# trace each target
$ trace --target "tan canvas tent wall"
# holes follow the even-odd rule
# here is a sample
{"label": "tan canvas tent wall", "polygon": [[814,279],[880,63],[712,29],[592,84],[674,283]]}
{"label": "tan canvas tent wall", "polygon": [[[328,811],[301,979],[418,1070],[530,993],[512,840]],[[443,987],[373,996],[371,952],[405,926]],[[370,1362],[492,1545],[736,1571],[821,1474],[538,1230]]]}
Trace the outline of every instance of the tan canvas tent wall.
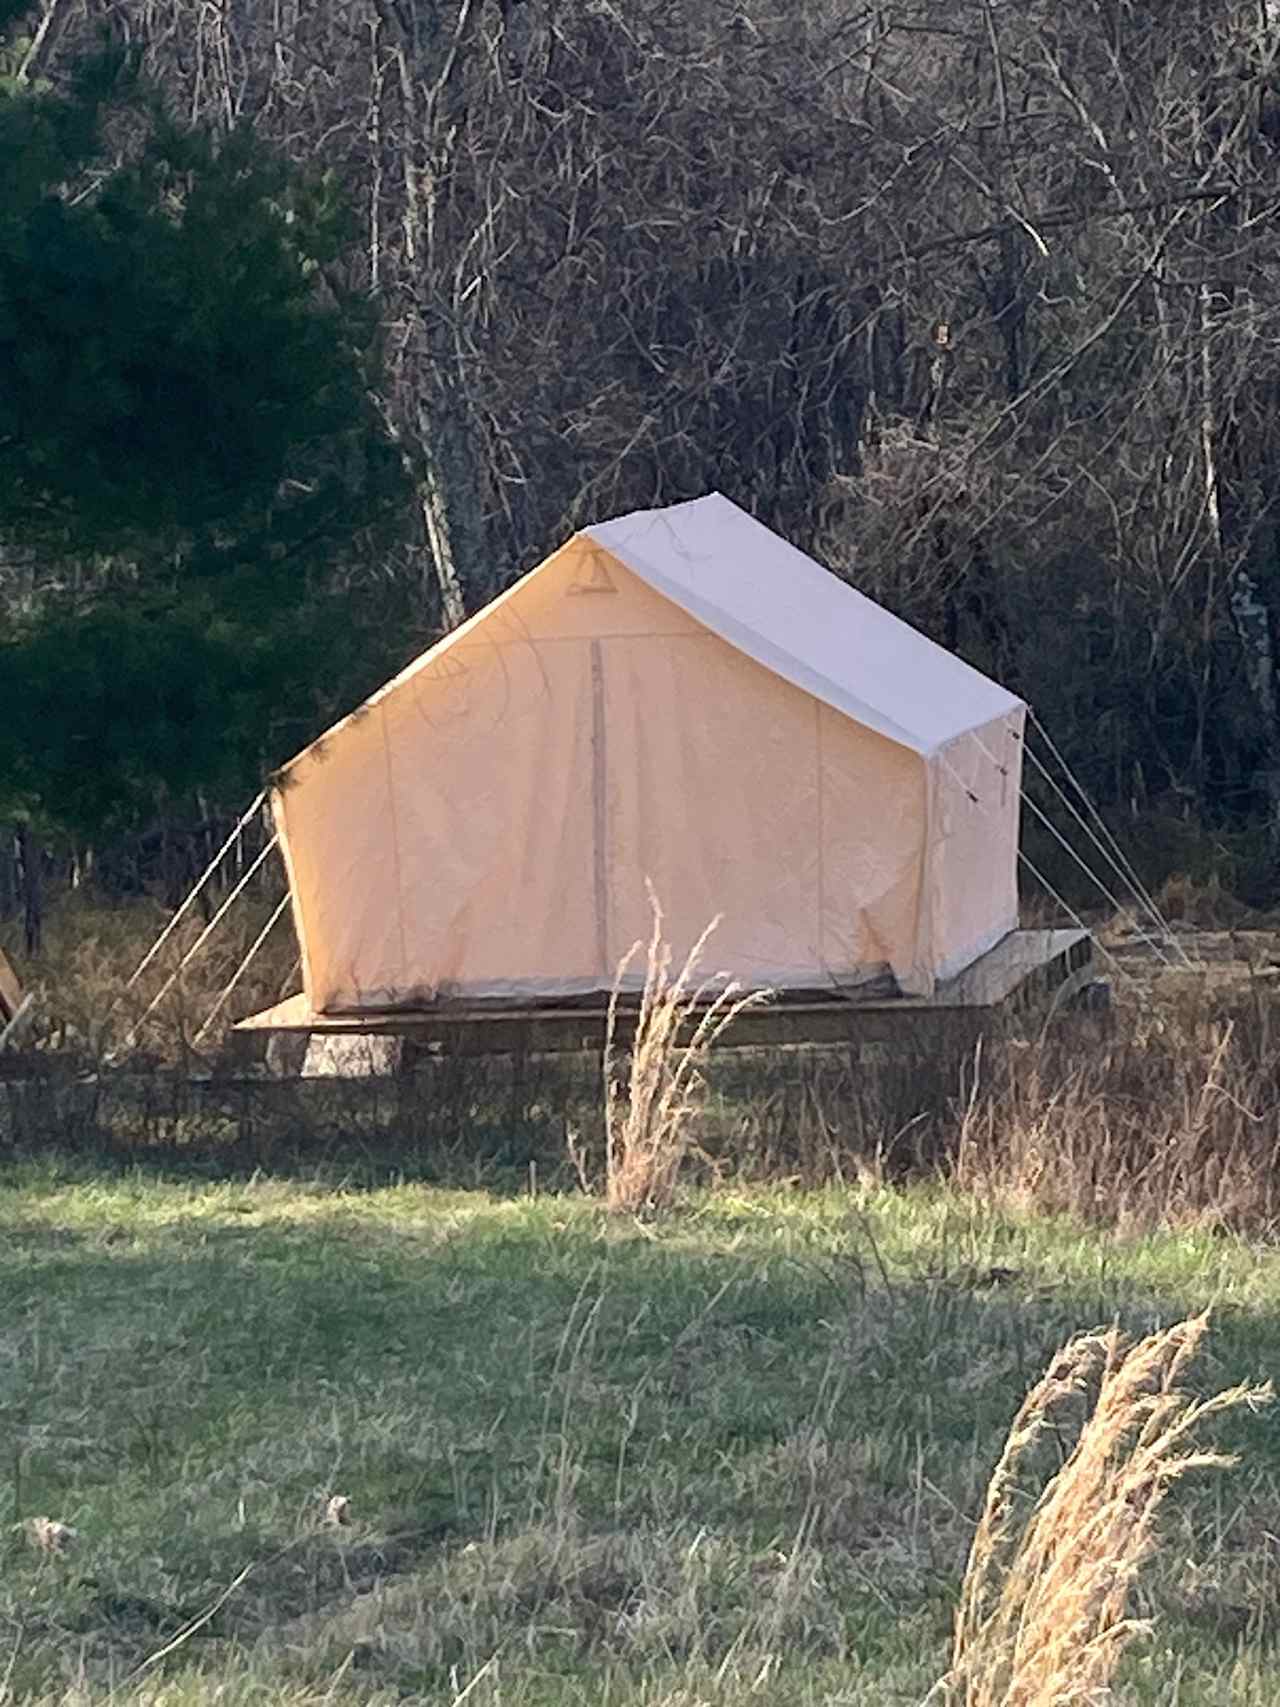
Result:
{"label": "tan canvas tent wall", "polygon": [[891,968],[904,992],[927,993],[1014,928],[1023,703],[821,568],[719,494],[587,528],[286,766],[274,794],[310,1006],[315,1013],[371,1012],[452,997],[550,997],[610,988],[622,956],[649,931],[648,878],[664,906],[667,936],[680,954],[715,915],[714,965],[757,987],[831,989]]}

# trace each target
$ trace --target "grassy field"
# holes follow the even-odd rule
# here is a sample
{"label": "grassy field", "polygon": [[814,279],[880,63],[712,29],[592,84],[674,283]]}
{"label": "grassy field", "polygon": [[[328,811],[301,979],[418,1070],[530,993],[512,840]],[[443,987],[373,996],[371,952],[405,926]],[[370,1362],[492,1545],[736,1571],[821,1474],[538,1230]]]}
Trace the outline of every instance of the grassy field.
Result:
{"label": "grassy field", "polygon": [[[943,1669],[960,1572],[987,1476],[1021,1394],[1066,1336],[1112,1318],[1138,1330],[1214,1305],[1205,1387],[1269,1375],[1280,1355],[1280,1251],[1206,1233],[1116,1235],[997,1212],[939,1188],[710,1194],[651,1227],[604,1215],[587,1200],[267,1179],[219,1184],[14,1164],[0,1174],[0,1489],[7,1504],[0,1583],[0,1699],[45,1700],[548,1703],[917,1703]],[[1179,1488],[1140,1599],[1155,1628],[1126,1664],[1123,1701],[1270,1704],[1280,1697],[1280,1424],[1265,1412],[1223,1422],[1216,1442],[1242,1452],[1241,1467]],[[65,1555],[41,1553],[17,1524],[43,1514],[80,1531]],[[324,1523],[331,1496],[350,1500],[349,1524]]]}

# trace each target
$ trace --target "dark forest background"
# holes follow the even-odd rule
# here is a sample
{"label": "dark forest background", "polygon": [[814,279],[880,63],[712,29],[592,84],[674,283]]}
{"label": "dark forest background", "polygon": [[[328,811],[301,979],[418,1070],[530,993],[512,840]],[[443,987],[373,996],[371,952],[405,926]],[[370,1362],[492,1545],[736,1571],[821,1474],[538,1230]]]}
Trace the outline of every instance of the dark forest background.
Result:
{"label": "dark forest background", "polygon": [[919,0],[869,7],[845,0],[157,0],[4,0],[0,104],[0,823],[0,908],[18,908],[33,885],[89,877],[114,894],[146,886],[178,894],[267,771],[407,659],[591,519],[719,489],[1028,700],[1152,877],[1217,872],[1249,902],[1270,903],[1280,811],[1276,652],[1280,591],[1280,11],[1267,0]]}

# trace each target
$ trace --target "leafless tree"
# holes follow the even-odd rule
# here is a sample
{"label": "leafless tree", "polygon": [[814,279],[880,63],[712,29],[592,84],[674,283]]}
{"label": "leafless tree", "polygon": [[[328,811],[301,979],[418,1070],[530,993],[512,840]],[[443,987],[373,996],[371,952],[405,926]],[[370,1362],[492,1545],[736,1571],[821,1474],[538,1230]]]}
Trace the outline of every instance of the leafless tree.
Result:
{"label": "leafless tree", "polygon": [[399,565],[447,627],[590,516],[720,487],[949,644],[1014,681],[1066,734],[1094,785],[1112,801],[1157,794],[1219,806],[1245,778],[1280,821],[1276,656],[1280,257],[1275,253],[1280,24],[1264,0],[1088,1],[908,0],[891,8],[832,0],[632,0],[107,0],[43,0],[40,74],[52,74],[103,20],[145,49],[147,65],[181,114],[222,125],[250,121],[282,151],[340,180],[362,219],[361,279],[384,306],[388,360],[383,408],[415,481],[422,531],[416,560]]}

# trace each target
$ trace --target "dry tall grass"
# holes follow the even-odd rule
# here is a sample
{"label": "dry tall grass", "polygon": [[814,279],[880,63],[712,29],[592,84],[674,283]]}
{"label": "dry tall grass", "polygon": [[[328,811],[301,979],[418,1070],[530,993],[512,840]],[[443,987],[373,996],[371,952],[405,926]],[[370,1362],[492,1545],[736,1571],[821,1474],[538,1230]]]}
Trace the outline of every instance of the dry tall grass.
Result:
{"label": "dry tall grass", "polygon": [[1153,1020],[1124,1013],[1095,1026],[1084,1016],[1029,1042],[996,1040],[970,1063],[968,1087],[952,1131],[950,1165],[955,1183],[981,1197],[1016,1209],[1065,1214],[1137,1228],[1188,1224],[1270,1234],[1280,1225],[1280,1038],[1268,998],[1265,1004],[1236,999],[1230,1007],[1208,1002],[1167,1003]]}
{"label": "dry tall grass", "polygon": [[[848,1044],[802,1050],[706,1050],[739,995],[723,991],[714,1012],[698,1006],[697,967],[649,966],[647,998],[618,991],[611,1032],[609,1143],[591,1156],[590,1185],[603,1191],[612,1166],[618,1202],[646,1201],[641,1156],[657,1142],[648,1165],[661,1172],[659,1130],[670,1117],[721,1172],[742,1180],[899,1179],[936,1171],[990,1204],[1140,1229],[1185,1224],[1272,1236],[1280,1232],[1280,929],[1237,944],[1210,977],[1161,978],[1147,1001],[1118,1000],[1109,1013],[1060,1008],[1046,1025],[1009,1014],[1007,1031],[994,1020],[976,1058],[969,1027],[904,1033],[889,1046],[859,1044],[855,1015]],[[22,1116],[6,1128],[0,1091],[0,1135],[20,1127],[26,1144],[170,1142],[223,1147],[228,1122],[192,1112],[188,1079],[226,1080],[236,1142],[247,1154],[276,1155],[280,1144],[383,1140],[393,1126],[398,1151],[449,1141],[477,1159],[488,1145],[536,1164],[544,1188],[559,1180],[565,1125],[600,1130],[599,1061],[583,1057],[434,1060],[388,1084],[331,1080],[328,1094],[308,1087],[305,1102],[274,1082],[251,1092],[243,1080],[244,1058],[222,1050],[226,1021],[276,1001],[297,985],[296,945],[282,918],[211,1029],[204,1022],[273,909],[279,874],[264,872],[262,886],[248,892],[149,1015],[146,1010],[197,943],[205,924],[193,909],[135,985],[127,981],[167,919],[157,902],[100,907],[82,892],[51,909],[43,959],[14,964],[37,999],[30,1032],[0,1059],[0,1085],[24,1081]],[[659,1012],[658,987],[684,1001],[686,1019]],[[625,1059],[638,998],[643,1004],[634,1057]],[[705,1028],[691,1058],[680,1054],[701,1022]],[[11,947],[12,924],[0,920],[0,942]]]}
{"label": "dry tall grass", "polygon": [[[1083,1335],[1068,1343],[1026,1398],[1014,1421],[993,1476],[972,1546],[956,1619],[951,1670],[928,1699],[941,1707],[1062,1707],[1103,1700],[1127,1643],[1145,1626],[1129,1610],[1136,1575],[1156,1547],[1159,1510],[1171,1486],[1192,1470],[1229,1466],[1234,1459],[1193,1445],[1194,1430],[1210,1416],[1270,1399],[1271,1388],[1234,1387],[1202,1401],[1190,1398],[1177,1386],[1208,1330],[1203,1314],[1128,1346],[1115,1329]],[[1058,1447],[1074,1433],[1074,1446],[1035,1494],[1043,1446]]]}
{"label": "dry tall grass", "polygon": [[31,1038],[45,1061],[96,1067],[111,1061],[135,1067],[146,1060],[187,1067],[214,1059],[231,1019],[277,1001],[296,981],[296,945],[287,919],[280,919],[217,1018],[217,1024],[201,1035],[207,1019],[273,912],[280,883],[269,874],[232,909],[203,946],[205,916],[195,908],[184,918],[139,980],[129,983],[140,961],[169,922],[167,910],[150,899],[115,905],[97,904],[82,895],[66,896],[49,913],[41,958],[22,964],[24,981],[36,996]]}
{"label": "dry tall grass", "polygon": [[[672,977],[673,950],[663,935],[663,914],[652,888],[648,889],[653,921],[648,944],[637,942],[619,966],[609,1004],[603,1062],[605,1118],[604,1197],[609,1210],[633,1213],[669,1205],[683,1164],[696,1149],[694,1131],[706,1093],[705,1067],[712,1048],[743,1010],[768,1000],[768,991],[743,992],[740,985],[721,974],[699,978],[703,954],[719,920],[713,920],[695,942],[678,973]],[[620,1001],[628,972],[643,952],[646,971],[624,1070],[620,1070]]]}

